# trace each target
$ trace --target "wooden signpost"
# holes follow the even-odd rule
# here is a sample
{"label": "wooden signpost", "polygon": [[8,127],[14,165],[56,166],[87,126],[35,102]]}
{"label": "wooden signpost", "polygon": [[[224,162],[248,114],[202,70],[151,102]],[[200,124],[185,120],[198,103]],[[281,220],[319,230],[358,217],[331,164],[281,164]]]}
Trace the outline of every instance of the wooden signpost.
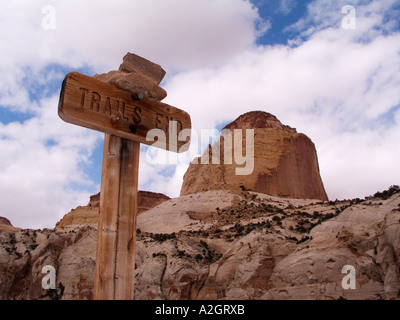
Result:
{"label": "wooden signpost", "polygon": [[64,121],[134,141],[150,145],[155,141],[146,141],[147,132],[152,129],[161,129],[166,133],[167,139],[167,149],[172,151],[176,148],[182,152],[186,151],[188,145],[183,141],[177,141],[177,139],[169,139],[169,125],[170,121],[176,121],[178,134],[182,129],[191,129],[191,121],[190,116],[186,112],[171,106],[145,97],[141,98],[127,91],[79,73],[73,72],[66,76],[62,86],[58,111],[59,115]]}
{"label": "wooden signpost", "polygon": [[159,145],[167,150],[185,152],[189,143],[170,136],[169,126],[172,121],[177,125],[177,133],[185,129],[191,129],[191,120],[189,115],[185,112],[169,105],[143,97],[138,94],[134,95],[127,91],[78,73],[74,72],[67,75],[62,86],[58,110],[59,115],[64,121],[106,133],[104,145],[101,186],[100,213],[98,228],[98,237],[94,286],[94,298],[98,300],[132,300],[134,296],[134,280],[138,179],[140,143],[152,145],[154,141],[146,141],[148,130],[159,129],[164,131],[168,143]]}

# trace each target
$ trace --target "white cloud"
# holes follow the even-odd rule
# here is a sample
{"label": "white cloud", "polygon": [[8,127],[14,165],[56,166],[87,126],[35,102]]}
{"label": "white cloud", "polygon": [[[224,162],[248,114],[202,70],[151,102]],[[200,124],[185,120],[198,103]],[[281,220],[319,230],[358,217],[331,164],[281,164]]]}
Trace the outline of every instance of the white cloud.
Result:
{"label": "white cloud", "polygon": [[23,79],[29,78],[35,81],[43,81],[43,70],[50,65],[60,65],[75,68],[89,67],[97,73],[105,72],[118,68],[126,52],[134,52],[162,65],[170,75],[178,70],[222,64],[253,45],[258,34],[265,30],[265,25],[258,15],[258,11],[248,1],[238,0],[211,0],[197,1],[175,0],[141,0],[133,1],[117,0],[113,1],[103,0],[68,1],[58,0],[51,1],[55,14],[55,29],[46,30],[42,27],[43,19],[47,18],[48,11],[43,14],[42,9],[50,3],[46,0],[28,1],[5,0],[0,2],[0,37],[2,44],[0,64],[0,105],[23,112],[29,111],[31,103],[27,86]]}
{"label": "white cloud", "polygon": [[[2,45],[0,64],[0,107],[29,114],[32,118],[23,122],[0,124],[0,190],[3,196],[0,205],[0,215],[8,217],[17,227],[52,227],[56,221],[72,207],[88,202],[89,191],[95,188],[83,168],[90,166],[89,159],[101,136],[85,129],[63,123],[57,116],[58,97],[51,94],[55,83],[60,85],[63,77],[58,70],[84,68],[100,73],[118,68],[126,52],[134,52],[162,65],[171,75],[180,70],[220,64],[231,59],[253,45],[258,34],[266,30],[266,26],[258,15],[258,11],[246,0],[214,0],[194,1],[178,0],[96,1],[92,0],[78,1],[48,0],[26,1],[5,0],[0,2],[0,37]],[[146,167],[144,163],[142,177],[154,191],[179,190],[179,174],[172,171],[172,180],[163,176],[163,171],[159,170],[158,180],[146,180]],[[53,11],[43,11],[44,6],[54,6],[54,29],[42,28]],[[149,168],[148,173],[156,178]]]}
{"label": "white cloud", "polygon": [[285,15],[288,15],[296,6],[296,1],[294,0],[283,0],[279,1],[279,11]]}
{"label": "white cloud", "polygon": [[1,148],[0,159],[1,166],[0,175],[0,192],[2,196],[0,204],[0,216],[9,217],[13,224],[19,227],[34,228],[53,227],[58,220],[72,208],[87,203],[90,189],[95,190],[95,187],[81,168],[82,163],[90,165],[89,157],[99,140],[98,135],[85,129],[70,125],[63,122],[57,117],[56,107],[59,98],[57,96],[40,101],[37,115],[23,123],[15,122],[6,125],[0,124],[0,144]]}
{"label": "white cloud", "polygon": [[[330,0],[316,0],[307,5],[307,14],[294,24],[287,27],[287,30],[301,32],[301,37],[306,38],[313,35],[318,32],[330,28],[340,28],[342,20],[346,15],[342,13],[342,8],[347,5],[351,5],[356,9],[357,33],[352,33],[359,37],[359,32],[363,32],[365,37],[372,38],[380,34],[382,30],[392,30],[394,26],[393,22],[396,18],[396,11],[391,9],[397,2],[397,0],[384,0],[380,1],[360,0],[349,1],[345,0],[334,1]],[[392,21],[388,23],[387,19]]]}
{"label": "white cloud", "polygon": [[[211,128],[218,124],[232,120],[244,112],[261,109],[273,113],[284,123],[290,125],[307,134],[317,145],[322,176],[329,196],[335,198],[362,197],[400,181],[400,174],[397,163],[399,158],[398,130],[394,129],[400,125],[398,118],[382,123],[400,103],[400,33],[392,30],[394,24],[382,16],[393,1],[382,2],[380,6],[369,4],[357,6],[358,30],[345,30],[340,27],[341,7],[330,1],[315,1],[310,7],[310,12],[321,14],[313,23],[312,31],[307,31],[308,36],[295,47],[271,46],[248,50],[234,60],[218,68],[193,70],[177,75],[165,85],[169,95],[166,100],[170,104],[187,108],[193,119],[195,129]],[[308,19],[307,28],[312,23]]]}
{"label": "white cloud", "polygon": [[[168,71],[164,86],[168,93],[167,102],[191,113],[194,130],[209,129],[234,119],[244,112],[260,109],[273,113],[283,122],[307,134],[316,143],[323,181],[331,198],[361,197],[400,181],[398,168],[400,113],[395,107],[400,105],[400,38],[394,16],[389,12],[394,0],[372,1],[356,1],[357,30],[341,30],[342,2],[319,0],[310,4],[307,16],[290,29],[302,33],[293,46],[255,46],[256,37],[269,26],[258,15],[258,11],[246,0],[215,0],[193,1],[180,0],[102,1],[51,1],[56,10],[56,30],[44,30],[41,25],[43,17],[41,10],[49,1],[17,1],[5,0],[0,2],[0,37],[3,42],[0,63],[0,105],[32,114],[33,118],[21,123],[0,124],[0,192],[4,197],[0,203],[0,216],[6,216],[17,226],[51,226],[71,208],[88,201],[88,191],[94,188],[83,168],[102,136],[86,129],[63,123],[56,114],[57,95],[32,102],[29,93],[29,85],[39,84],[41,89],[62,77],[56,72],[45,73],[49,79],[43,80],[43,70],[51,64],[66,66],[70,68],[88,67],[96,73],[117,69],[125,52],[134,52],[162,65]],[[152,165],[144,160],[142,151],[139,176],[141,187],[173,196],[178,195],[186,165],[182,163],[177,166]],[[290,9],[290,0],[285,8]]]}
{"label": "white cloud", "polygon": [[255,28],[255,24],[263,26],[257,11],[248,1],[236,0],[212,0],[196,1],[172,0],[108,1],[104,0],[68,1],[56,0],[51,2],[55,9],[56,28],[52,30],[43,30],[41,21],[47,16],[42,13],[42,8],[49,4],[47,0],[29,1],[17,1],[5,0],[0,3],[0,20],[5,27],[0,29],[1,40],[7,44],[7,50],[1,54],[4,65],[31,65],[41,68],[45,62],[60,63],[80,67],[83,63],[100,68],[118,67],[122,56],[128,51],[135,52],[161,64],[167,68],[190,68],[194,66],[217,64],[237,54],[253,44],[259,31]]}

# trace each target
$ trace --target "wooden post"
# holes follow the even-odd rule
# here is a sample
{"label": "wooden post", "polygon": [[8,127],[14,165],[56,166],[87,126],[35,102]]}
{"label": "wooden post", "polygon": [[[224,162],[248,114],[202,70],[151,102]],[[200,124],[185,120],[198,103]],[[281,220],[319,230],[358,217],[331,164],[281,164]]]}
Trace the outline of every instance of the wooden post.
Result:
{"label": "wooden post", "polygon": [[98,229],[98,237],[94,289],[94,299],[99,300],[133,300],[134,296],[135,251],[138,183],[138,172],[140,148],[140,143],[122,138],[113,135],[105,134],[101,186],[100,213]]}
{"label": "wooden post", "polygon": [[[139,100],[130,92],[73,71],[65,77],[61,90],[58,111],[59,115],[64,121],[77,125],[104,132],[105,136],[101,184],[100,213],[98,228],[98,238],[94,285],[94,299],[99,300],[133,300],[134,294],[135,255],[138,178],[140,143],[156,146],[153,139],[148,139],[148,134],[152,129],[156,129],[157,142],[163,141],[166,143],[157,143],[157,147],[176,152],[186,152],[190,145],[185,141],[178,139],[178,135],[182,130],[191,128],[191,120],[189,115],[184,111],[169,105],[143,97]],[[186,133],[184,137],[188,138]]]}

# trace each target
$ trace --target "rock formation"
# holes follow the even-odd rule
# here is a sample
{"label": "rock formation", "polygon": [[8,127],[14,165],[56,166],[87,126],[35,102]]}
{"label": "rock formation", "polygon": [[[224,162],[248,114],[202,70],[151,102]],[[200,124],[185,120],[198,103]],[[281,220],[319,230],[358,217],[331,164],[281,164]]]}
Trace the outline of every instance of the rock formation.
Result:
{"label": "rock formation", "polygon": [[[233,164],[226,164],[224,160],[224,140],[220,139],[221,150],[220,154],[221,164],[201,164],[200,158],[196,160],[198,164],[191,163],[185,175],[180,195],[185,195],[210,190],[226,189],[231,190],[237,190],[241,187],[246,189],[275,196],[291,198],[328,200],[320,175],[317,155],[314,144],[306,135],[299,133],[294,129],[282,124],[275,116],[265,112],[257,111],[244,114],[223,129],[243,129],[243,146],[245,142],[245,129],[254,129],[254,171],[248,175],[238,175],[234,172],[238,166],[233,161]],[[211,153],[211,147],[203,153]]]}
{"label": "rock formation", "polygon": [[[89,202],[87,206],[80,206],[72,210],[67,214],[56,224],[56,228],[75,228],[79,226],[85,225],[97,228],[98,219],[99,215],[100,197],[100,192],[98,194],[91,196]],[[163,194],[139,190],[138,193],[138,215],[170,199],[169,197]]]}
{"label": "rock formation", "polygon": [[138,213],[139,215],[144,212],[170,199],[169,197],[165,195],[160,193],[156,193],[147,191],[143,191],[139,190],[138,193]]}
{"label": "rock formation", "polygon": [[7,218],[1,217],[0,218],[0,232],[9,232],[18,231],[18,229],[13,227],[11,223]]}
{"label": "rock formation", "polygon": [[[281,198],[248,191],[210,191],[192,194],[169,200],[141,214],[138,218],[138,230],[135,278],[135,299],[304,299],[400,299],[400,188],[392,186],[389,190],[364,199],[322,202],[310,200]],[[72,229],[32,230],[15,228],[6,220],[0,218],[0,226],[7,226],[7,230],[0,228],[0,299],[92,299],[97,232],[92,226],[79,225]],[[53,265],[57,272],[57,289],[42,290],[41,281],[44,275],[40,272],[45,265]],[[355,268],[356,289],[345,289],[342,285],[343,275],[342,267],[349,264]]]}
{"label": "rock formation", "polygon": [[141,57],[131,53],[128,53],[124,58],[122,63],[118,71],[111,71],[106,74],[98,74],[93,77],[99,80],[112,84],[122,89],[129,91],[134,94],[140,93],[149,98],[160,101],[168,95],[165,90],[158,86],[164,77],[166,72],[159,66]]}

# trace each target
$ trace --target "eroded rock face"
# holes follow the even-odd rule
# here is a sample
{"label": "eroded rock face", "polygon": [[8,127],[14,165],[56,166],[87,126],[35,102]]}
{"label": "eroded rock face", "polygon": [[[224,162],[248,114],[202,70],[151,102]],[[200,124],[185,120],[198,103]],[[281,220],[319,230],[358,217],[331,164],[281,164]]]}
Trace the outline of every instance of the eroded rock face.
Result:
{"label": "eroded rock face", "polygon": [[[269,197],[259,193],[243,192],[234,196],[229,205],[218,207],[212,215],[207,208],[197,222],[182,228],[189,230],[162,236],[157,235],[161,227],[148,228],[140,236],[138,257],[140,266],[136,271],[138,283],[137,291],[138,299],[153,297],[164,299],[331,299],[398,299],[400,292],[399,256],[400,252],[400,192],[387,199],[372,199],[361,201],[314,202],[310,200],[299,200]],[[347,289],[342,286],[343,275],[342,268],[346,265],[352,265],[356,271],[356,289]],[[181,197],[188,202],[191,196],[195,203],[197,197],[214,191]],[[164,202],[164,210],[168,213],[168,207],[178,203]],[[233,193],[219,191],[221,198]],[[158,271],[159,277],[153,276],[156,268],[161,268],[162,272]],[[142,220],[147,218],[145,213]]]}
{"label": "eroded rock face", "polygon": [[[139,216],[136,254],[135,299],[262,299],[400,299],[400,190],[385,198],[358,199],[330,202],[318,202],[311,200],[280,198],[247,191],[231,192],[221,190],[204,192],[169,200]],[[97,235],[97,229],[81,225],[69,230],[23,230],[16,228],[0,231],[0,299],[92,299]],[[42,290],[41,281],[45,275],[40,272],[45,265],[53,265],[57,272],[57,290]],[[345,289],[342,285],[343,275],[342,267],[349,264],[355,268],[356,289]]]}
{"label": "eroded rock face", "polygon": [[14,227],[8,219],[3,217],[0,217],[0,232],[17,231],[17,228],[14,228]]}
{"label": "eroded rock face", "polygon": [[[317,155],[314,143],[305,134],[297,133],[295,129],[284,125],[272,115],[261,111],[256,111],[244,114],[223,129],[229,130],[242,129],[242,145],[245,146],[246,137],[245,129],[254,129],[254,171],[248,175],[238,175],[235,170],[239,167],[235,163],[227,165],[224,159],[224,141],[221,140],[220,164],[201,164],[200,157],[197,164],[190,164],[185,175],[180,195],[185,195],[210,190],[224,189],[229,190],[239,190],[240,187],[275,196],[291,198],[328,200],[320,175]],[[211,160],[212,149],[210,148],[203,153],[209,153]]]}
{"label": "eroded rock face", "polygon": [[170,199],[169,197],[163,194],[154,192],[144,191],[139,190],[138,193],[138,213],[139,215],[144,212]]}
{"label": "eroded rock face", "polygon": [[[45,300],[52,299],[93,299],[93,284],[96,248],[96,230],[87,226],[64,233],[49,229],[41,230],[22,230],[15,232],[0,232],[0,299],[41,299]],[[53,266],[56,271],[56,289],[43,289],[42,280],[45,275],[41,269],[46,266]]]}
{"label": "eroded rock face", "polygon": [[74,209],[73,209],[68,213],[56,224],[56,228],[63,228],[72,229],[76,228],[80,226],[88,225],[92,227],[97,227],[99,216],[99,207],[85,206],[80,206]]}

